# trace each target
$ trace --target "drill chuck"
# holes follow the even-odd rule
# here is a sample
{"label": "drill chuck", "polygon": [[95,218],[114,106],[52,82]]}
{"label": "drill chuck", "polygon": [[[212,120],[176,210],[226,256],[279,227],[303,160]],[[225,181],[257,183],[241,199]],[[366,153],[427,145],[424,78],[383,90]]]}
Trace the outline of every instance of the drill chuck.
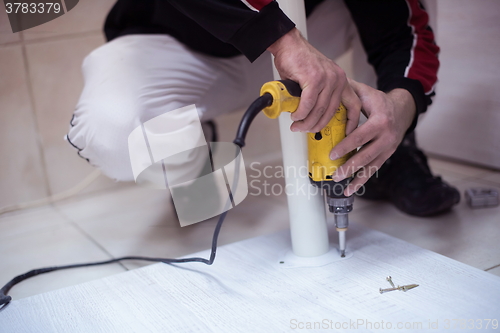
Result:
{"label": "drill chuck", "polygon": [[352,211],[353,207],[354,197],[352,196],[345,198],[327,198],[328,203],[330,212],[334,214],[335,220],[335,224],[336,228],[340,229],[344,229],[348,227],[348,213]]}
{"label": "drill chuck", "polygon": [[327,204],[328,202],[330,212],[336,214],[346,214],[352,211],[354,199],[353,195],[349,197],[343,198],[335,198],[327,197]]}

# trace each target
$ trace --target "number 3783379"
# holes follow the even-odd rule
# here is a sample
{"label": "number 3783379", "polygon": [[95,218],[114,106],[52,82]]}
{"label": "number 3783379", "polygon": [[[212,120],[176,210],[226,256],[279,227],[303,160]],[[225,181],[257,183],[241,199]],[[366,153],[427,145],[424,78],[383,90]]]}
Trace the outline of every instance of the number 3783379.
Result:
{"label": "number 3783379", "polygon": [[40,13],[38,14],[49,13],[58,13],[61,11],[61,7],[60,3],[45,3],[41,2],[39,3],[5,3],[6,10],[7,14],[16,13],[22,13],[26,14],[29,13],[33,14]]}

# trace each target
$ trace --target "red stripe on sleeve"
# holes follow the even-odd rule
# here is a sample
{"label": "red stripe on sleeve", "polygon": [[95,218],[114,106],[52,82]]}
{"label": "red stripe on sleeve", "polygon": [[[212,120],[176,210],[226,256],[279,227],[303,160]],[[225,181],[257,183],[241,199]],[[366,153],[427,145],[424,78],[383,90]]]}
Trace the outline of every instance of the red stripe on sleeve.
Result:
{"label": "red stripe on sleeve", "polygon": [[243,0],[241,1],[246,2],[253,7],[259,11],[264,7],[273,1],[274,0],[247,0],[243,1]]}
{"label": "red stripe on sleeve", "polygon": [[418,0],[406,0],[410,11],[410,15],[409,24],[412,28],[415,40],[413,45],[411,59],[405,73],[405,77],[418,80],[422,83],[425,93],[428,94],[432,93],[434,86],[437,81],[437,73],[439,66],[439,61],[437,55],[439,52],[439,47],[435,44],[434,35],[432,31],[428,28],[428,15],[420,5]]}

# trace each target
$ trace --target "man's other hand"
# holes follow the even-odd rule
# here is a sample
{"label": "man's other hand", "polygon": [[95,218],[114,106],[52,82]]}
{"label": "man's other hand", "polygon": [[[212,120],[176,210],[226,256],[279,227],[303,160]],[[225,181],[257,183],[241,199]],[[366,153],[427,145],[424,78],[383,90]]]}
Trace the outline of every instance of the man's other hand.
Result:
{"label": "man's other hand", "polygon": [[361,102],[348,83],[345,73],[336,63],[329,59],[313,47],[303,38],[298,30],[294,28],[267,49],[275,56],[274,63],[282,79],[290,79],[298,83],[303,88],[299,107],[290,117],[294,121],[290,129],[295,132],[318,132],[326,126],[335,113],[342,100],[348,111],[347,133],[350,133],[357,127],[360,115]]}
{"label": "man's other hand", "polygon": [[377,90],[366,85],[349,79],[349,83],[361,100],[363,111],[368,119],[365,123],[354,130],[331,151],[330,158],[334,160],[361,146],[363,147],[342,166],[337,170],[333,177],[333,181],[339,181],[346,178],[363,167],[365,172],[358,172],[355,178],[346,189],[344,194],[349,196],[359,189],[382,165],[395,151],[414,119],[416,108],[412,95],[406,89],[395,89],[387,93]]}

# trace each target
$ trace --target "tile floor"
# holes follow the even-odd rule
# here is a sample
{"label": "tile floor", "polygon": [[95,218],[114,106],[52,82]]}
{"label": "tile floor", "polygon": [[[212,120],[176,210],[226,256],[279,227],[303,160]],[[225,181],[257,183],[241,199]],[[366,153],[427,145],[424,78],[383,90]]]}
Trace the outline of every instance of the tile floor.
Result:
{"label": "tile floor", "polygon": [[[92,194],[87,194],[50,206],[0,215],[0,286],[13,277],[34,268],[56,265],[101,260],[124,255],[138,255],[162,257],[176,257],[209,248],[216,219],[181,228],[178,224],[167,193],[138,187],[132,184]],[[351,221],[365,225],[499,276],[500,270],[500,207],[471,210],[463,200],[451,213],[433,218],[418,218],[407,216],[388,204],[372,202],[357,199]],[[250,187],[247,199],[229,213],[220,236],[220,245],[288,228],[288,214],[285,196],[267,196]],[[16,299],[88,281],[139,267],[146,263],[129,261],[117,264],[56,272],[30,279],[13,288],[10,294]],[[463,192],[467,187],[495,187],[500,190],[500,172],[496,172],[435,159],[431,159],[430,164],[434,171]],[[257,179],[257,171],[251,170],[246,172],[250,179]],[[268,179],[271,186],[282,179]],[[270,165],[280,165],[278,160]]]}

